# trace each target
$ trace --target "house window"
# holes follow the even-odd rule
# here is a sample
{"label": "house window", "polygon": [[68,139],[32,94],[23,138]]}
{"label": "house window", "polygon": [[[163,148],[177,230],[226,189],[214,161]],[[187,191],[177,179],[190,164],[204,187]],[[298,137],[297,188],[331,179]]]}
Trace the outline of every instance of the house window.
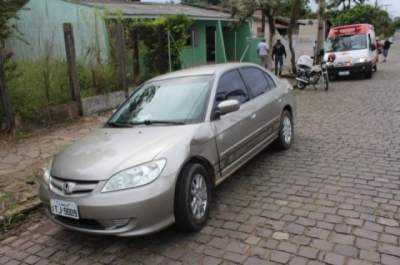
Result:
{"label": "house window", "polygon": [[191,28],[188,32],[188,37],[186,41],[186,46],[193,46],[197,47],[198,45],[197,30],[195,28]]}

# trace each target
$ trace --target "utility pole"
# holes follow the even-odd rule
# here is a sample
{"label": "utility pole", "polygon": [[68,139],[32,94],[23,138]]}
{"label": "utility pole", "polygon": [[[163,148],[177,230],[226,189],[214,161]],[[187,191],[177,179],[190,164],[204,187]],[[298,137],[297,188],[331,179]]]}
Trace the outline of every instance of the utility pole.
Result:
{"label": "utility pole", "polygon": [[14,135],[16,127],[14,114],[13,109],[11,105],[11,101],[7,90],[6,79],[3,54],[0,48],[0,108],[2,109],[5,116],[6,126],[7,131]]}
{"label": "utility pole", "polygon": [[318,22],[317,35],[317,40],[314,58],[315,63],[320,64],[321,60],[320,52],[323,47],[324,42],[325,38],[325,14],[326,4],[325,0],[319,0]]}

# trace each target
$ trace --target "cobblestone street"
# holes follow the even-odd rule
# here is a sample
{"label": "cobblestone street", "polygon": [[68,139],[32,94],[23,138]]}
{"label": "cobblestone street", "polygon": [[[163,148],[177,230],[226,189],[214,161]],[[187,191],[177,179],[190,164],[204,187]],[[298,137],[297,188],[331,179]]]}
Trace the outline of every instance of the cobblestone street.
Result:
{"label": "cobblestone street", "polygon": [[207,265],[228,264],[265,265],[270,264],[311,265],[326,264],[345,265],[364,265],[375,264],[400,265],[400,93],[400,48],[397,42],[391,51],[391,58],[387,64],[381,64],[371,80],[359,79],[333,82],[328,92],[310,89],[296,92],[298,111],[294,146],[289,151],[279,152],[268,149],[264,151],[215,190],[210,220],[205,228],[198,234],[181,234],[171,228],[150,236],[139,238],[120,238],[92,236],[65,230],[51,223],[40,213],[38,220],[24,225],[24,229],[0,242],[0,264],[144,264],[149,265],[166,264],[203,264]]}

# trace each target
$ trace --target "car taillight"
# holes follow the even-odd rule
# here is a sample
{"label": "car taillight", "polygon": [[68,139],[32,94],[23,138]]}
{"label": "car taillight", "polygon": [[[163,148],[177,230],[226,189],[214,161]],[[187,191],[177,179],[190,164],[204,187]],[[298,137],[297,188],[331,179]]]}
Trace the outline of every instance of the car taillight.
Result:
{"label": "car taillight", "polygon": [[334,62],[336,58],[336,55],[334,53],[330,53],[332,54],[329,54],[328,59],[329,62]]}

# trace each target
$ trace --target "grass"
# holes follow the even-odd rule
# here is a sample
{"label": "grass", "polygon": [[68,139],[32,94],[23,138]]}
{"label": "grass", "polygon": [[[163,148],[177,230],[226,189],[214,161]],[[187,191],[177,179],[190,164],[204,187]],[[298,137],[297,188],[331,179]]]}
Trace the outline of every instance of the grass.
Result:
{"label": "grass", "polygon": [[[43,59],[35,62],[25,61],[13,62],[9,62],[9,70],[7,74],[7,82],[9,93],[15,113],[23,119],[40,123],[45,123],[49,122],[49,118],[48,111],[50,106],[62,104],[71,101],[71,94],[69,85],[67,65],[65,61],[59,60],[47,60]],[[104,64],[90,65],[78,64],[77,68],[82,97],[87,97],[107,93],[113,91],[119,90],[118,80],[116,66],[109,64]]]}

